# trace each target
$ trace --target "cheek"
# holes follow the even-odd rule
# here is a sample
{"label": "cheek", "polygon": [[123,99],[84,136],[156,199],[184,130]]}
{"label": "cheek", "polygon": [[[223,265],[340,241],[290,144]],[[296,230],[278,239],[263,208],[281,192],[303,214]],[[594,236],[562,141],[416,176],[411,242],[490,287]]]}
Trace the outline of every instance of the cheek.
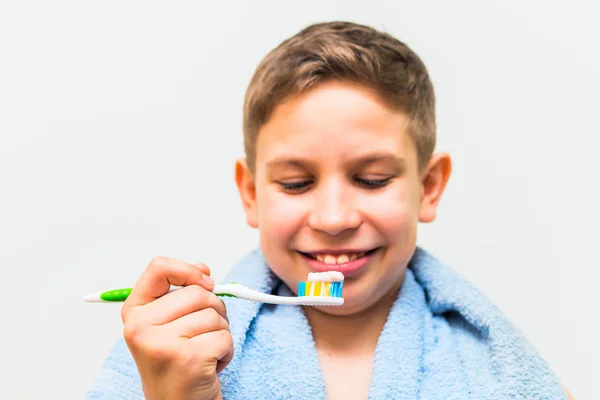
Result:
{"label": "cheek", "polygon": [[271,188],[258,193],[260,206],[258,210],[260,240],[263,254],[272,271],[292,289],[296,287],[298,281],[305,280],[307,272],[294,268],[295,263],[291,261],[289,250],[293,243],[296,236],[302,229],[305,208],[299,198],[289,197]]}
{"label": "cheek", "polygon": [[371,219],[381,233],[390,241],[396,241],[400,238],[410,240],[414,234],[418,220],[418,196],[410,185],[400,185],[390,188],[384,193],[371,199],[368,206],[369,211],[369,219]]}
{"label": "cheek", "polygon": [[265,187],[258,194],[259,197],[258,202],[259,206],[258,213],[260,231],[268,241],[267,243],[285,243],[298,231],[302,223],[305,208],[300,198],[291,197],[277,191],[272,188]]}

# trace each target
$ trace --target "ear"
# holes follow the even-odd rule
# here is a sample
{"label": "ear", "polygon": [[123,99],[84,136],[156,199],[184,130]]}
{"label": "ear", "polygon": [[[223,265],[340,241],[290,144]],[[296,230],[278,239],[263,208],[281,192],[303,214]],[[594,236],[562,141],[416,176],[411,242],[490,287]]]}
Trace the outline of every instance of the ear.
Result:
{"label": "ear", "polygon": [[438,153],[433,155],[421,175],[421,200],[419,214],[419,222],[432,222],[436,217],[437,208],[450,176],[452,167],[451,159],[449,155],[445,153]]}
{"label": "ear", "polygon": [[253,228],[258,228],[258,219],[256,195],[256,188],[253,177],[249,169],[245,159],[241,158],[236,161],[235,168],[235,180],[246,216],[246,221],[249,226]]}

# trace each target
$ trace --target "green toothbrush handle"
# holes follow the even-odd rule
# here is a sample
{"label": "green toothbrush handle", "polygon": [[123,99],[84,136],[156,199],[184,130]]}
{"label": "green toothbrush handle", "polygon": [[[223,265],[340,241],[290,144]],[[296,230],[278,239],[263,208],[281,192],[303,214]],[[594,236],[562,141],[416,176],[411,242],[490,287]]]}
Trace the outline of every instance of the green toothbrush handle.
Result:
{"label": "green toothbrush handle", "polygon": [[[121,289],[116,289],[103,292],[98,294],[94,294],[90,295],[85,298],[86,301],[95,302],[99,301],[108,302],[124,302],[129,296],[134,288],[123,288]],[[219,291],[219,286],[216,286],[214,292],[217,296],[224,297],[236,297],[233,295],[228,293],[224,293]],[[170,292],[175,290],[180,289],[180,287],[171,287]]]}
{"label": "green toothbrush handle", "polygon": [[128,297],[133,289],[134,288],[124,288],[122,289],[117,289],[104,292],[100,294],[100,299],[105,301],[112,302],[124,302]]}

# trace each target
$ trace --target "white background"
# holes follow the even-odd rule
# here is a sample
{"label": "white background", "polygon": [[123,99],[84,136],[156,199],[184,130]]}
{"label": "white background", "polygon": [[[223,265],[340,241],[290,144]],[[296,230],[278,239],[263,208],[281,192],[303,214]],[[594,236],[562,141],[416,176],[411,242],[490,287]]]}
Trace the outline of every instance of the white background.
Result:
{"label": "white background", "polygon": [[416,50],[430,70],[438,98],[439,150],[451,152],[455,169],[436,222],[421,228],[419,242],[481,288],[530,339],[577,399],[599,399],[598,283],[600,134],[597,120],[600,90],[598,5],[591,1],[349,1],[253,2],[163,2],[1,1],[0,7],[0,247],[2,327],[0,331],[1,399],[82,399],[115,340],[121,333],[119,306],[86,304],[81,299],[87,292],[132,285],[153,256],[161,255],[210,264],[217,278],[223,278],[233,263],[257,245],[257,233],[246,227],[233,179],[234,159],[242,154],[241,109],[245,89],[257,63],[273,47],[308,24],[333,19],[351,20],[387,30]]}

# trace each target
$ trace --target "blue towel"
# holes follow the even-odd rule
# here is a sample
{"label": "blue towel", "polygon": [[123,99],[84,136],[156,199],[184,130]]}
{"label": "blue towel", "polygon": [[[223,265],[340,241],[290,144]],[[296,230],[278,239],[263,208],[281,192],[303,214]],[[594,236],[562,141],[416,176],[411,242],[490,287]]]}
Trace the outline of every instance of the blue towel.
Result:
{"label": "blue towel", "polygon": [[[417,248],[409,264],[404,282],[377,343],[369,399],[567,399],[564,391],[544,360],[491,302],[469,283],[421,248]],[[226,301],[235,351],[234,359],[220,375],[223,399],[326,399],[326,391],[310,327],[300,306],[275,306],[228,298]],[[127,347],[121,338],[110,354],[88,395],[87,399],[144,399],[138,373]],[[269,269],[259,248],[237,263],[226,281],[234,281],[264,292],[289,296],[294,294]]]}

